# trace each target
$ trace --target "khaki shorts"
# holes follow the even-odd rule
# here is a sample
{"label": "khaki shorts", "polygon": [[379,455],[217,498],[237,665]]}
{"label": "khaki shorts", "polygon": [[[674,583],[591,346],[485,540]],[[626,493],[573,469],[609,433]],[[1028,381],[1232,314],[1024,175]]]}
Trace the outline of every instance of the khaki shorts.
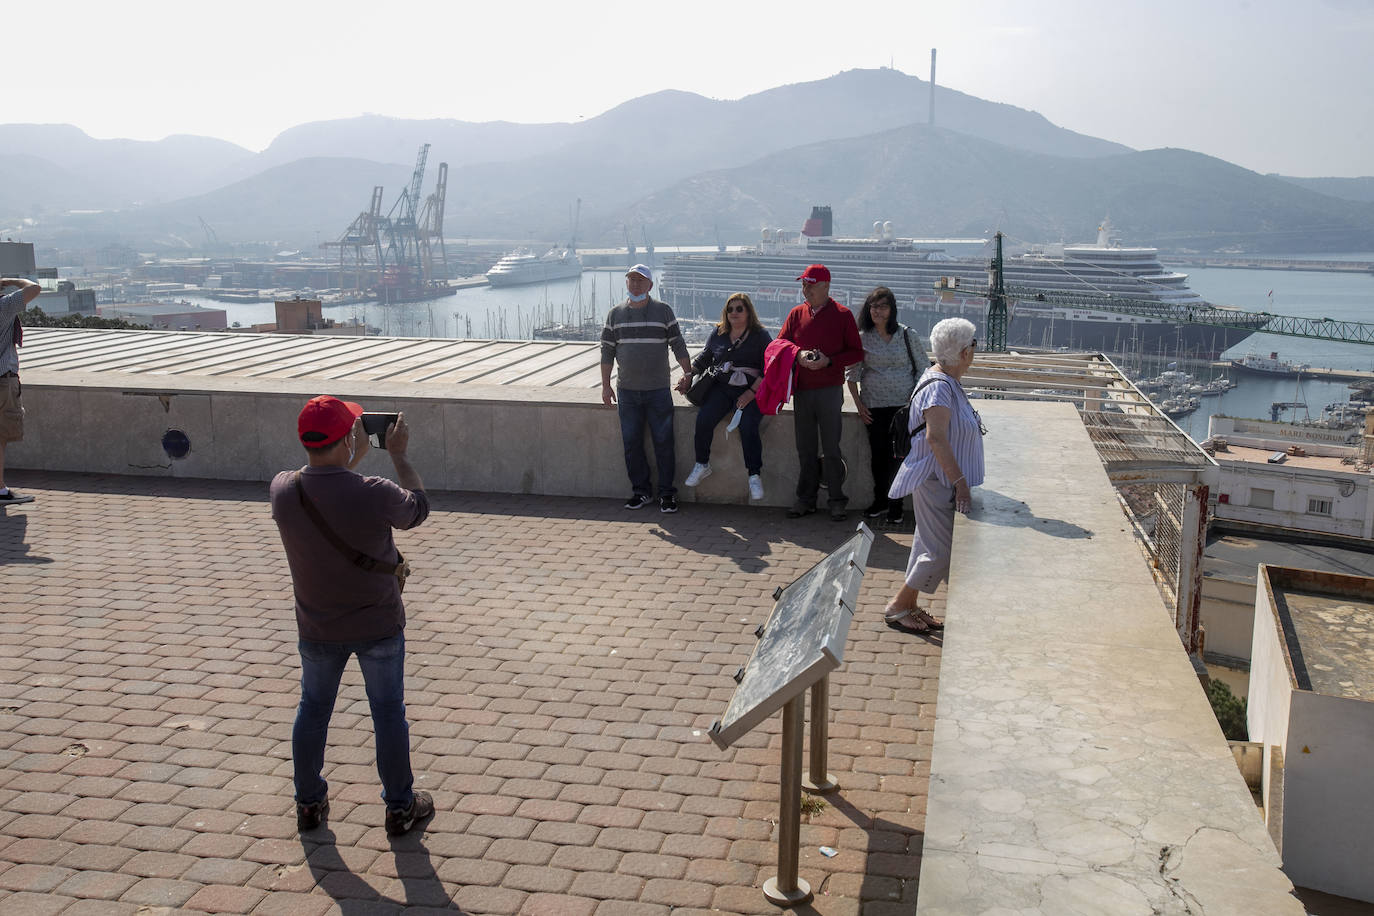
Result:
{"label": "khaki shorts", "polygon": [[21,404],[21,383],[17,375],[0,379],[0,441],[5,443],[23,440],[23,430],[24,410]]}

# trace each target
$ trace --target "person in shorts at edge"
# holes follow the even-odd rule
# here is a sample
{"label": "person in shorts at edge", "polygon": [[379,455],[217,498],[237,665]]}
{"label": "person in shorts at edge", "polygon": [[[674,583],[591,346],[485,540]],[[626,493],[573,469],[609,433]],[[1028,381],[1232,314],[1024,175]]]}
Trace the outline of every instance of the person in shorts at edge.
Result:
{"label": "person in shorts at edge", "polygon": [[319,826],[329,810],[328,785],[322,776],[328,727],[343,671],[350,656],[356,655],[364,680],[373,722],[377,768],[386,809],[386,833],[400,835],[435,811],[428,792],[414,790],[404,703],[405,614],[398,577],[359,567],[328,538],[304,508],[302,493],[340,542],[382,563],[400,562],[391,530],[415,528],[426,519],[430,508],[420,477],[407,458],[409,429],[401,413],[386,432],[385,445],[395,470],[397,483],[383,477],[365,477],[352,471],[370,448],[361,423],[362,406],[327,396],[310,399],[298,416],[298,435],[309,462],[299,472],[284,471],[275,476],[270,488],[271,512],[280,532],[292,575],[302,671],[301,695],[292,735],[297,828],[303,832]]}
{"label": "person in shorts at edge", "polygon": [[852,312],[829,297],[831,273],[823,264],[812,264],[797,279],[801,282],[804,302],[794,307],[785,319],[778,337],[796,344],[800,351],[793,396],[794,429],[799,465],[796,499],[786,517],[793,518],[815,513],[822,469],[827,484],[829,516],[836,521],[845,521],[847,500],[843,490],[845,473],[840,446],[845,369],[865,358],[863,346]]}
{"label": "person in shorts at edge", "polygon": [[0,278],[0,292],[8,287],[18,287],[0,295],[0,502],[29,502],[33,497],[22,497],[4,485],[5,450],[8,443],[22,441],[24,412],[21,402],[21,389],[17,351],[22,339],[21,315],[42,290],[39,284],[24,278]]}
{"label": "person in shorts at edge", "polygon": [[[677,513],[675,477],[674,409],[670,384],[670,368],[665,358],[670,348],[690,383],[692,368],[689,352],[670,306],[649,296],[653,284],[651,268],[638,263],[626,273],[627,299],[609,311],[601,336],[601,372],[603,405],[618,404],[625,461],[632,492],[624,507],[636,511],[651,502],[650,470],[643,444],[644,426],[649,427],[657,465],[660,512]],[[611,387],[612,365],[618,370],[617,387]]]}

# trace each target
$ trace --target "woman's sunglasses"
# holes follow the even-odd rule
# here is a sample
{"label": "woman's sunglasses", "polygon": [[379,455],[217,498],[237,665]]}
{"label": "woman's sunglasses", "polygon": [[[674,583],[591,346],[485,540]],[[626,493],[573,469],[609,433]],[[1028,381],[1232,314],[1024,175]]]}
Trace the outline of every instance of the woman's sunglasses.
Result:
{"label": "woman's sunglasses", "polygon": [[746,307],[742,305],[736,306],[727,306],[727,312],[732,313],[744,313],[747,311]]}

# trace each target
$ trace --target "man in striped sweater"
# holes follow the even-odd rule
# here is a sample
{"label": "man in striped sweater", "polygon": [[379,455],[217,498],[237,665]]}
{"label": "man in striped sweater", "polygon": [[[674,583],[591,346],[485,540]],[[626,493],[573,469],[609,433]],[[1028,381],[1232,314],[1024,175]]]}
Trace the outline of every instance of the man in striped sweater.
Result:
{"label": "man in striped sweater", "polygon": [[[649,504],[653,492],[643,440],[646,425],[653,441],[658,474],[657,490],[662,513],[677,512],[673,416],[674,410],[670,386],[670,368],[666,358],[669,348],[690,381],[692,372],[688,349],[681,335],[672,309],[665,303],[648,296],[653,285],[651,268],[639,263],[626,272],[627,299],[610,310],[601,337],[602,400],[605,405],[618,404],[626,467],[633,491],[624,508],[634,510]],[[612,366],[617,369],[617,387],[611,387]]]}

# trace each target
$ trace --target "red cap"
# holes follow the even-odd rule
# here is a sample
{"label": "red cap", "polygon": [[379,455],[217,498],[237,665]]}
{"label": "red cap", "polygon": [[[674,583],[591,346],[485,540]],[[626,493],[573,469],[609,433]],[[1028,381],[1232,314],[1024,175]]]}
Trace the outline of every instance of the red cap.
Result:
{"label": "red cap", "polygon": [[827,282],[831,282],[831,274],[827,267],[821,264],[812,264],[805,269],[801,275],[795,279],[808,283]]}
{"label": "red cap", "polygon": [[331,396],[319,396],[308,401],[298,417],[298,434],[303,445],[309,448],[322,448],[332,445],[349,433],[355,421],[363,412],[363,408],[355,403],[343,401]]}

